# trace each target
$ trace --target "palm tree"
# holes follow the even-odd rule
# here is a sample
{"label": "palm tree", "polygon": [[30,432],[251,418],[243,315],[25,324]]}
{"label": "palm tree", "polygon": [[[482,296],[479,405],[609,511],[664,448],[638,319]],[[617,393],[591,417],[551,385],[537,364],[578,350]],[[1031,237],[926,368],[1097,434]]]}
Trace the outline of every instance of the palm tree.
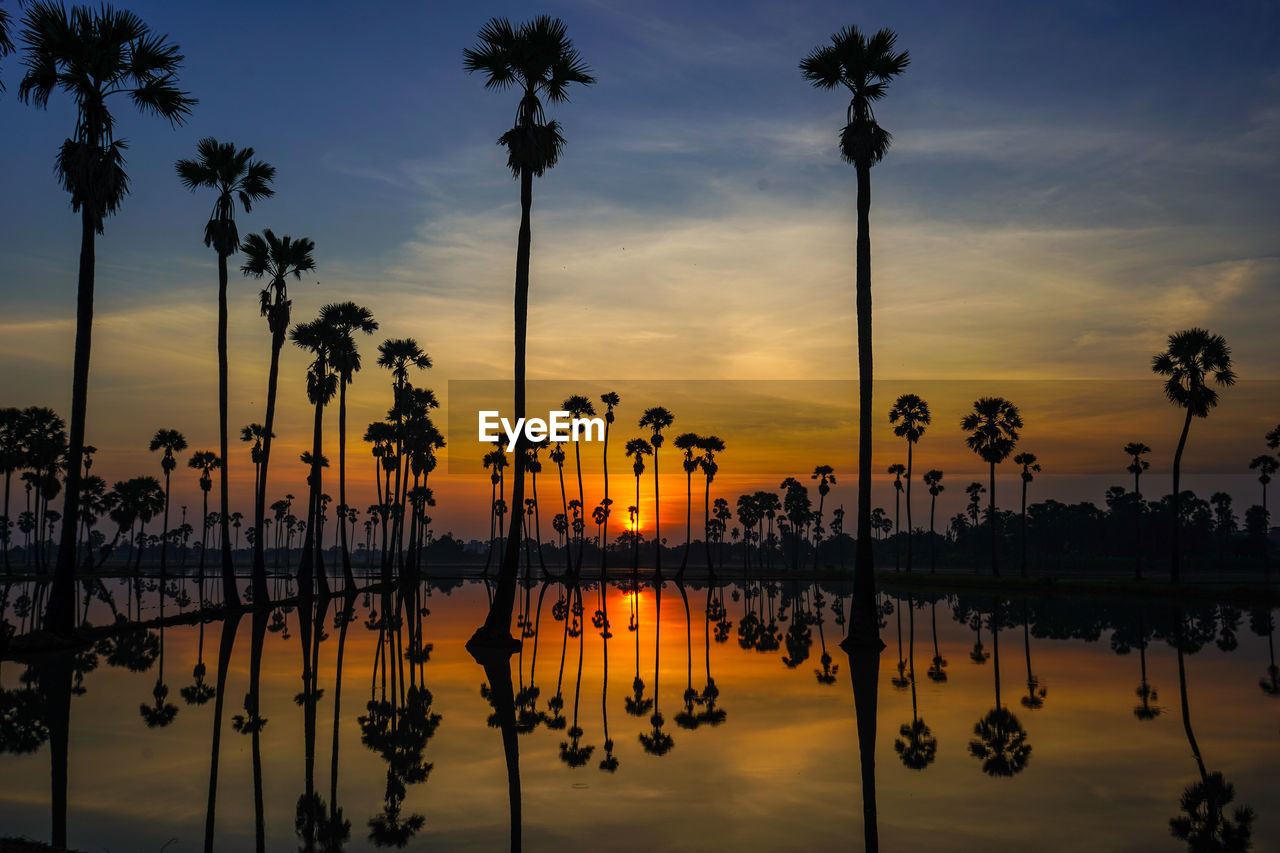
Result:
{"label": "palm tree", "polygon": [[265,435],[265,428],[262,424],[252,423],[242,427],[240,437],[242,442],[251,444],[250,453],[250,461],[254,464],[255,472],[254,486],[255,494],[261,482],[262,448]]}
{"label": "palm tree", "polygon": [[999,571],[997,562],[998,526],[995,504],[995,465],[1005,460],[1011,453],[1019,437],[1018,431],[1024,426],[1018,410],[1011,402],[999,397],[983,397],[974,402],[974,411],[964,417],[960,428],[971,433],[966,439],[967,445],[990,465],[989,505],[991,534],[991,558],[993,575],[999,577]]}
{"label": "palm tree", "polygon": [[906,571],[911,572],[913,565],[913,530],[911,492],[911,478],[913,462],[913,449],[932,420],[927,402],[914,394],[904,394],[898,397],[888,414],[889,422],[895,425],[893,434],[908,441],[908,459],[906,467],[906,506],[908,526]]}
{"label": "palm tree", "polygon": [[[218,351],[220,460],[229,459],[228,404],[228,304],[227,300],[228,272],[227,258],[240,249],[239,234],[235,219],[237,200],[246,213],[251,211],[253,202],[273,196],[271,184],[275,174],[275,167],[255,159],[253,148],[238,149],[230,142],[221,143],[211,136],[197,142],[197,158],[179,160],[175,165],[179,181],[191,191],[207,188],[216,191],[214,207],[204,229],[204,244],[217,252],[219,278],[217,342]],[[225,598],[229,601],[239,600],[229,596],[234,591],[229,530],[224,524],[222,528],[221,548]],[[220,470],[221,518],[229,518],[229,469],[225,464]]]}
{"label": "palm tree", "polygon": [[310,456],[311,471],[308,480],[310,489],[306,536],[298,577],[300,587],[305,594],[310,592],[310,575],[314,568],[316,582],[325,595],[328,591],[323,566],[323,545],[320,532],[320,497],[323,491],[321,466],[323,419],[324,407],[336,396],[339,379],[332,363],[332,356],[336,348],[342,346],[341,334],[321,317],[312,321],[295,325],[289,336],[292,343],[314,356],[307,370],[307,394],[314,407],[312,450]]}
{"label": "palm tree", "polygon": [[[188,468],[200,471],[199,483],[203,498],[203,508],[201,519],[208,518],[208,497],[212,487],[212,472],[222,466],[220,457],[212,451],[202,450],[192,454],[188,461]],[[207,542],[207,527],[201,524],[201,552],[199,568],[202,579],[205,563],[205,553]]]}
{"label": "palm tree", "polygon": [[900,463],[894,463],[887,468],[887,473],[894,475],[895,509],[893,524],[895,539],[894,545],[895,563],[895,571],[900,570],[900,542],[898,538],[901,532],[900,523],[900,501],[903,491],[903,476],[907,471],[906,466]]}
{"label": "palm tree", "polygon": [[936,550],[935,527],[934,523],[937,496],[946,489],[941,482],[944,475],[942,471],[937,469],[931,469],[924,474],[923,481],[928,487],[931,498],[930,509],[930,536],[931,550],[930,569],[931,573],[936,573]]}
{"label": "palm tree", "polygon": [[684,451],[683,467],[686,473],[686,543],[677,579],[683,577],[683,572],[687,565],[688,557],[691,546],[691,508],[692,504],[691,491],[691,481],[692,473],[699,467],[700,457],[693,455],[701,439],[696,433],[689,432],[678,435],[674,440],[674,444],[677,449]]}
{"label": "palm tree", "polygon": [[161,462],[165,483],[163,519],[163,528],[161,536],[161,563],[160,568],[162,585],[167,564],[167,549],[169,529],[170,483],[172,471],[176,468],[177,462],[174,454],[187,448],[187,441],[181,433],[172,429],[159,429],[151,440],[149,448],[152,453],[160,449],[164,451]]}
{"label": "palm tree", "polygon": [[[390,531],[390,554],[384,553],[382,572],[383,582],[391,582],[391,563],[400,553],[400,544],[403,533],[403,513],[408,476],[404,468],[405,451],[404,444],[405,432],[404,421],[411,404],[408,374],[410,366],[424,370],[432,368],[432,361],[413,338],[401,339],[388,339],[379,345],[378,365],[390,370],[393,378],[394,456],[383,458],[384,470],[395,473],[394,491],[384,497],[389,508],[395,512]],[[384,524],[384,541],[389,536]]]}
{"label": "palm tree", "polygon": [[[514,304],[514,418],[525,417],[525,367],[531,237],[532,180],[556,165],[565,141],[557,122],[545,118],[542,97],[555,104],[567,101],[570,84],[590,85],[596,82],[569,39],[563,22],[544,15],[515,27],[505,18],[491,18],[478,33],[479,45],[464,51],[464,70],[484,74],[486,88],[504,90],[514,85],[522,91],[514,126],[497,140],[508,151],[508,166],[520,183],[521,218],[517,243]],[[485,623],[474,639],[486,645],[510,645],[510,625],[518,569],[521,513],[512,513],[510,536],[502,565],[498,590]],[[512,506],[523,505],[523,454],[516,454]]]}
{"label": "palm tree", "polygon": [[[620,403],[620,396],[615,392],[604,393],[600,398],[605,407],[605,428],[602,455],[602,463],[604,490],[604,497],[601,504],[604,514],[604,519],[601,523],[601,570],[603,579],[607,566],[608,518],[611,513],[612,501],[609,497],[608,460],[608,441],[610,428],[616,418],[614,410]],[[539,556],[541,561],[541,550]]]}
{"label": "palm tree", "polygon": [[625,455],[633,460],[633,471],[636,481],[635,505],[631,509],[631,533],[633,549],[633,572],[638,568],[638,546],[640,535],[639,528],[640,478],[645,469],[644,456],[653,454],[653,449],[649,442],[643,438],[635,438],[628,441],[625,447]]}
{"label": "palm tree", "polygon": [[1026,508],[1027,487],[1034,479],[1034,473],[1041,472],[1041,467],[1038,463],[1036,455],[1029,452],[1023,452],[1016,455],[1013,460],[1014,464],[1022,466],[1021,476],[1022,484],[1021,511],[1021,577],[1027,577],[1027,564],[1026,553],[1027,549]]}
{"label": "palm tree", "polygon": [[1267,487],[1271,481],[1271,476],[1280,468],[1280,464],[1274,456],[1264,454],[1254,458],[1249,464],[1249,469],[1259,471],[1259,481],[1262,486],[1262,507],[1265,515],[1267,511]]}
{"label": "palm tree", "polygon": [[[266,495],[279,372],[279,358],[290,323],[291,305],[287,291],[288,276],[300,281],[301,273],[315,270],[314,243],[306,238],[277,237],[271,229],[264,229],[261,235],[250,233],[243,243],[246,259],[241,268],[243,274],[257,279],[268,278],[268,283],[260,293],[260,315],[266,318],[272,337],[272,351],[268,382],[260,480],[255,498],[254,527],[262,530],[266,507]],[[253,601],[260,603],[268,600],[265,573],[264,537],[256,537],[254,545],[253,570]],[[224,521],[223,534],[228,535]]]}
{"label": "palm tree", "polygon": [[[346,387],[353,382],[354,374],[361,369],[361,358],[353,336],[356,331],[371,334],[378,329],[378,323],[373,318],[371,310],[349,301],[329,304],[321,308],[320,319],[338,336],[331,359],[339,377],[339,454],[339,505],[347,507],[345,470],[346,420]],[[341,525],[341,545],[344,579],[348,589],[353,589],[355,584],[350,559],[350,546],[345,525]]]}
{"label": "palm tree", "polygon": [[1193,328],[1169,335],[1166,350],[1152,358],[1152,371],[1158,375],[1168,377],[1163,388],[1170,402],[1187,411],[1173,461],[1173,540],[1171,570],[1171,580],[1176,583],[1180,580],[1180,559],[1179,536],[1181,524],[1180,505],[1180,484],[1181,462],[1192,417],[1206,418],[1218,401],[1218,392],[1209,383],[1224,387],[1234,385],[1236,377],[1231,365],[1231,350],[1222,336],[1212,334],[1201,328]]}
{"label": "palm tree", "polygon": [[1140,580],[1142,576],[1142,557],[1141,522],[1143,510],[1142,499],[1140,488],[1140,475],[1150,468],[1150,463],[1142,457],[1151,451],[1150,447],[1141,442],[1129,442],[1124,447],[1123,452],[1130,456],[1132,460],[1126,470],[1134,476],[1135,514],[1135,538],[1136,550],[1135,577]]}
{"label": "palm tree", "polygon": [[814,570],[819,569],[821,534],[822,530],[821,525],[825,497],[830,491],[830,486],[836,484],[833,466],[825,465],[815,466],[811,479],[819,480],[818,487],[820,498],[819,507],[814,518]]}
{"label": "palm tree", "polygon": [[[22,36],[25,72],[19,86],[19,99],[43,109],[56,89],[65,92],[76,104],[77,118],[74,133],[62,143],[54,167],[62,187],[70,193],[73,210],[81,214],[81,246],[77,293],[77,312],[71,413],[63,519],[78,519],[84,453],[93,309],[96,235],[104,232],[105,219],[117,211],[128,191],[128,177],[124,169],[125,142],[115,136],[116,122],[107,102],[114,95],[127,96],[140,111],[164,118],[174,127],[184,123],[196,101],[177,87],[176,73],[184,59],[177,46],[156,34],[136,15],[104,4],[96,9],[80,6],[68,10],[60,1],[44,0],[29,7]],[[77,524],[63,524],[55,577],[46,612],[47,628],[62,633],[70,632],[74,615],[74,582]]]}
{"label": "palm tree", "polygon": [[[574,441],[576,468],[579,490],[578,504],[580,512],[574,515],[573,527],[578,539],[577,557],[573,564],[575,571],[580,571],[585,537],[585,520],[582,515],[585,511],[585,495],[583,483],[580,448],[579,442]],[[563,402],[562,409],[568,412],[572,418],[583,418],[596,415],[594,406],[588,397],[580,395],[572,395]]]}
{"label": "palm tree", "polygon": [[3,512],[0,516],[0,545],[3,549],[5,572],[10,572],[10,551],[12,528],[10,513],[10,500],[12,476],[14,472],[21,469],[24,463],[25,455],[24,443],[25,421],[22,410],[14,407],[0,408],[0,472],[3,472],[5,482]]}
{"label": "palm tree", "polygon": [[[725,451],[725,442],[717,436],[712,435],[702,437],[697,446],[703,452],[699,460],[699,465],[705,476],[704,509],[704,531],[710,530],[710,486],[718,471],[718,464],[716,460],[716,454]],[[704,533],[704,543],[706,552],[708,571],[714,574],[710,543],[710,537],[709,533]]]}
{"label": "palm tree", "polygon": [[655,572],[660,577],[662,573],[661,566],[662,538],[660,532],[660,515],[658,469],[658,451],[664,442],[663,429],[670,427],[674,419],[673,414],[663,406],[647,408],[639,420],[638,425],[642,428],[648,427],[652,431],[653,467],[655,490],[655,511],[654,515],[655,525],[654,541],[655,545]]}
{"label": "palm tree", "polygon": [[855,167],[857,185],[856,306],[858,325],[859,394],[859,469],[854,607],[858,631],[850,631],[850,642],[879,646],[871,543],[872,423],[873,397],[871,265],[869,226],[871,167],[882,160],[891,144],[891,135],[878,124],[871,105],[885,96],[889,82],[907,68],[911,59],[907,51],[895,51],[896,33],[884,28],[868,38],[854,25],[833,34],[831,44],[817,47],[799,63],[804,78],[819,89],[830,90],[843,86],[852,94],[840,140],[841,158]]}

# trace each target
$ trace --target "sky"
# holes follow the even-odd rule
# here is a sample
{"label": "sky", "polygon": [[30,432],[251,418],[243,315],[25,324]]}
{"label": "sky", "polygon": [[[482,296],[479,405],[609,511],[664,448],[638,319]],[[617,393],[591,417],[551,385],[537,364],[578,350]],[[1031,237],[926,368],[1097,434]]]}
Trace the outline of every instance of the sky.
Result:
{"label": "sky", "polygon": [[[415,336],[435,361],[421,380],[443,397],[449,380],[505,378],[511,368],[511,295],[519,190],[495,141],[512,120],[516,99],[463,72],[460,55],[489,16],[559,15],[598,82],[550,111],[569,140],[560,164],[535,184],[528,368],[530,378],[661,382],[846,380],[856,376],[853,295],[853,175],[834,147],[846,100],[802,81],[796,63],[843,25],[894,28],[913,61],[876,110],[895,145],[872,174],[876,373],[887,382],[974,381],[998,395],[1007,381],[1145,380],[1144,416],[1177,423],[1148,367],[1169,332],[1199,324],[1228,338],[1241,379],[1266,383],[1280,379],[1277,229],[1280,224],[1280,3],[1215,4],[815,3],[736,3],[732,17],[715,3],[493,3],[483,8],[413,3],[124,3],[183,48],[181,84],[201,101],[179,129],[118,104],[133,192],[99,241],[88,440],[101,448],[95,471],[111,479],[160,470],[145,445],[158,426],[182,429],[194,448],[216,446],[215,255],[200,242],[211,199],[182,189],[172,169],[206,135],[252,147],[277,168],[276,195],[239,219],[242,234],[267,228],[316,241],[317,273],[291,285],[295,320],[309,319],[327,301],[354,299],[374,310],[382,337]],[[54,151],[73,126],[73,107],[58,95],[44,112],[18,102],[19,55],[0,60],[0,144],[4,192],[0,213],[0,403],[68,408],[79,226],[52,173]],[[270,338],[256,308],[258,286],[232,272],[232,427],[262,418]],[[1073,493],[1068,479],[1106,466],[1128,439],[1024,405],[1024,418],[1048,445],[1090,428],[1091,450],[1045,463],[1046,492]],[[304,470],[292,461],[310,440],[301,351],[283,355],[277,483],[300,493]],[[1218,473],[1263,451],[1260,435],[1279,419],[1265,384],[1253,409],[1239,403],[1222,439],[1195,447]],[[352,424],[367,424],[389,405],[389,377],[369,362],[350,395]],[[436,488],[462,497],[435,515],[462,531],[489,484],[453,473]],[[1155,467],[1167,470],[1171,446],[1151,440]],[[796,450],[795,474],[826,461]],[[842,446],[848,495],[852,504],[853,453]],[[244,460],[232,471],[248,505]],[[876,502],[893,500],[881,477]],[[1074,495],[1102,501],[1099,487]]]}

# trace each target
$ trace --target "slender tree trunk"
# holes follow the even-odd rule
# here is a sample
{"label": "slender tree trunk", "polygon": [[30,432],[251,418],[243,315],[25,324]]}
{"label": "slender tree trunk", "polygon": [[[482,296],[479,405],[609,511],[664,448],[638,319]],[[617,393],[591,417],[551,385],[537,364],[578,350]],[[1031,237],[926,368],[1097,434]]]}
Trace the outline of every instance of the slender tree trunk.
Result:
{"label": "slender tree trunk", "polygon": [[[607,550],[608,540],[607,536],[608,520],[611,514],[612,505],[609,500],[608,457],[608,442],[611,423],[608,417],[606,420],[602,456],[605,518],[601,526],[600,537],[602,591],[604,579],[607,573]],[[539,554],[541,560],[541,552],[539,548]]]}
{"label": "slender tree trunk", "polygon": [[[223,601],[225,606],[238,606],[240,602],[231,550],[229,495],[229,438],[228,415],[229,408],[228,375],[228,278],[227,253],[218,252],[218,271],[219,279],[217,336],[219,388],[219,431],[221,466],[219,471],[220,485],[220,554],[223,585]],[[254,575],[258,573],[259,565],[255,548]],[[261,528],[261,513],[255,516],[255,523]],[[259,592],[255,581],[254,592]],[[265,593],[265,580],[262,587]]]}
{"label": "slender tree trunk", "polygon": [[3,552],[4,566],[6,574],[11,573],[10,552],[12,533],[10,518],[10,506],[11,484],[13,469],[6,469],[5,474],[5,491],[3,509],[3,516],[0,522],[4,524],[2,532],[3,538]]}
{"label": "slender tree trunk", "polygon": [[930,560],[930,573],[936,573],[936,547],[935,524],[936,495],[931,495],[930,518],[930,543],[931,547]]}
{"label": "slender tree trunk", "polygon": [[655,509],[655,534],[654,538],[655,558],[655,573],[660,579],[662,575],[661,560],[662,542],[660,534],[660,512],[658,466],[658,449],[655,445],[653,457],[654,461]]}
{"label": "slender tree trunk", "polygon": [[871,199],[870,176],[870,162],[861,162],[856,165],[857,190],[856,287],[855,291],[859,374],[859,406],[857,535],[851,632],[845,642],[849,644],[882,647],[878,634],[878,622],[875,611],[875,583],[871,531],[872,443],[873,377],[871,271],[871,252],[869,230],[869,215]]}
{"label": "slender tree trunk", "polygon": [[911,573],[913,566],[913,520],[911,494],[912,484],[913,452],[914,442],[908,440],[908,458],[906,476],[906,493],[905,497],[907,518],[908,522],[906,571]]}
{"label": "slender tree trunk", "polygon": [[989,522],[991,536],[991,561],[993,576],[998,578],[1000,574],[997,559],[997,522],[995,498],[995,462],[990,462],[990,471],[989,511],[990,515]]}
{"label": "slender tree trunk", "polygon": [[1143,577],[1143,546],[1141,530],[1141,524],[1143,512],[1143,504],[1140,489],[1140,470],[1134,474],[1135,484],[1135,544],[1136,548],[1135,559],[1135,578],[1140,581]]}
{"label": "slender tree trunk", "polygon": [[[531,236],[532,173],[525,167],[521,172],[521,219],[518,236],[514,304],[514,418],[519,419],[525,417],[525,370]],[[510,626],[518,578],[519,544],[523,520],[523,512],[513,512],[496,592],[485,622],[472,638],[472,643],[481,646],[511,646]],[[512,497],[513,506],[523,506],[525,457],[521,447],[515,458]],[[518,770],[514,783],[518,787]]]}
{"label": "slender tree trunk", "polygon": [[215,811],[217,794],[221,731],[227,676],[236,634],[241,617],[240,613],[235,613],[224,621],[220,640],[211,750],[210,770],[204,840],[204,853],[213,853],[214,842]]}
{"label": "slender tree trunk", "polygon": [[[340,375],[339,404],[339,421],[338,425],[339,439],[338,457],[339,463],[339,503],[345,512],[349,513],[350,509],[347,505],[345,485],[346,405],[346,389],[348,378]],[[344,584],[346,589],[354,589],[355,583],[351,562],[349,542],[344,519],[339,524],[341,535],[342,566],[344,575]]]}
{"label": "slender tree trunk", "polygon": [[682,577],[687,564],[691,546],[691,483],[692,469],[686,469],[686,478],[687,482],[686,497],[686,543],[680,567],[678,571],[677,578]]}
{"label": "slender tree trunk", "polygon": [[577,531],[578,543],[577,554],[574,567],[576,572],[580,574],[585,540],[586,518],[585,493],[584,493],[579,443],[574,441],[577,480],[579,487],[579,511],[582,524],[581,530]]}
{"label": "slender tree trunk", "polygon": [[1027,523],[1026,510],[1027,482],[1024,478],[1022,483],[1021,506],[1020,514],[1021,518],[1021,575],[1024,579],[1028,576],[1027,563],[1027,536],[1026,521]]}
{"label": "slender tree trunk", "polygon": [[81,209],[82,238],[77,295],[77,317],[74,356],[72,402],[64,495],[63,523],[54,578],[45,614],[46,629],[62,634],[70,633],[73,627],[75,605],[74,601],[75,547],[76,526],[74,522],[79,516],[79,509],[86,422],[95,278],[95,223],[88,205]]}
{"label": "slender tree trunk", "polygon": [[1173,494],[1172,498],[1173,512],[1173,531],[1171,569],[1171,582],[1177,583],[1181,580],[1180,561],[1180,538],[1181,516],[1180,484],[1181,462],[1187,439],[1193,412],[1188,408],[1175,454],[1173,464]]}
{"label": "slender tree trunk", "polygon": [[167,565],[167,546],[169,530],[169,516],[171,487],[171,472],[165,471],[165,502],[162,522],[163,526],[161,541],[162,548],[161,552],[160,575],[162,589],[161,594],[163,598],[163,588]]}
{"label": "slender tree trunk", "polygon": [[[272,354],[269,372],[263,443],[261,455],[261,476],[255,503],[255,526],[261,529],[266,507],[266,496],[278,385],[279,357],[284,341],[284,327],[273,329]],[[270,601],[265,578],[265,552],[259,536],[255,542],[253,570],[253,595],[255,606],[262,606]]]}

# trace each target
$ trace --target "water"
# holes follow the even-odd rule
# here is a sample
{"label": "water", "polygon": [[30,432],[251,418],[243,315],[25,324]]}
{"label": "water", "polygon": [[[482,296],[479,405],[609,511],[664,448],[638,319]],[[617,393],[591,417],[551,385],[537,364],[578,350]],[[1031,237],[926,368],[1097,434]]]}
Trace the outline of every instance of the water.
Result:
{"label": "water", "polygon": [[[1224,816],[1250,806],[1252,850],[1280,850],[1280,824],[1270,810],[1280,783],[1280,700],[1276,696],[1271,613],[1220,606],[1078,600],[1029,601],[905,592],[882,596],[885,643],[876,679],[875,823],[883,850],[1178,850],[1189,846],[1170,831],[1185,788],[1221,772],[1235,794]],[[662,591],[609,586],[604,597],[611,639],[592,622],[601,600],[596,584],[574,593],[554,584],[520,591],[531,635],[509,666],[516,703],[521,841],[526,849],[858,850],[864,844],[864,791],[849,656],[838,648],[847,601],[836,587],[793,584],[679,588],[668,582]],[[342,639],[343,598],[326,602],[317,636],[295,610],[239,619],[227,652],[212,849],[253,850],[260,832],[265,850],[333,849],[331,827],[350,821],[345,851],[407,843],[409,849],[494,850],[510,845],[509,776],[501,720],[501,676],[492,680],[462,647],[488,606],[483,583],[453,583],[450,589],[422,587],[418,600],[357,596]],[[161,665],[161,632],[133,632],[79,660],[67,731],[66,832],[69,846],[84,850],[197,850],[204,849],[220,650],[227,623],[167,626],[163,631],[163,694],[154,694]],[[0,754],[0,835],[50,839],[51,768],[58,727],[55,714],[44,717],[53,737],[26,754]],[[23,663],[0,664],[6,700],[5,744],[12,749],[26,699],[57,695],[55,676],[31,680]],[[973,746],[980,721],[1012,726],[1020,729],[995,756]],[[142,592],[142,618],[158,616],[158,591]],[[334,715],[340,645],[342,665],[334,777]],[[185,692],[201,659],[206,690]],[[258,676],[257,785],[252,680]],[[108,608],[95,601],[92,621],[107,622]],[[129,593],[120,581],[112,590],[120,609]],[[399,624],[379,619],[389,605]]]}

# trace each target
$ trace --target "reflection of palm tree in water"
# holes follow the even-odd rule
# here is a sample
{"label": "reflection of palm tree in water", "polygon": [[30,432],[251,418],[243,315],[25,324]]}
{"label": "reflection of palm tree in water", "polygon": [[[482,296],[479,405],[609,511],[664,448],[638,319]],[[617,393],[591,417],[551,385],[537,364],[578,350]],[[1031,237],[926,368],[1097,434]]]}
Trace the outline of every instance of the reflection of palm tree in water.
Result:
{"label": "reflection of palm tree in water", "polygon": [[1260,689],[1266,694],[1275,697],[1280,697],[1280,669],[1276,665],[1274,638],[1274,622],[1270,609],[1257,609],[1251,615],[1251,629],[1260,636],[1266,635],[1268,640],[1269,662],[1265,677],[1259,680]]}
{"label": "reflection of palm tree in water", "polygon": [[1181,713],[1185,733],[1199,772],[1200,780],[1186,787],[1180,798],[1181,814],[1169,820],[1171,835],[1186,842],[1190,851],[1221,851],[1225,853],[1240,853],[1250,848],[1254,811],[1248,806],[1237,807],[1230,818],[1224,812],[1234,799],[1234,787],[1220,771],[1208,772],[1195,738],[1190,721],[1184,650],[1194,652],[1202,645],[1201,638],[1186,636],[1184,615],[1180,608],[1174,611],[1174,644],[1177,652]]}
{"label": "reflection of palm tree in water", "polygon": [[895,749],[905,766],[914,770],[923,770],[936,759],[937,742],[930,729],[918,715],[916,679],[914,665],[914,599],[909,596],[908,604],[909,612],[909,641],[908,646],[909,676],[912,704],[912,721],[901,725],[899,730],[900,738],[895,740]]}
{"label": "reflection of palm tree in water", "polygon": [[1033,674],[1031,659],[1029,624],[1029,606],[1024,600],[1023,608],[1024,647],[1025,651],[1027,696],[1022,697],[1020,701],[1022,706],[1030,710],[1042,709],[1048,690],[1041,683],[1038,677]]}
{"label": "reflection of palm tree in water", "polygon": [[210,776],[206,817],[204,843],[205,853],[212,853],[213,849],[215,811],[220,750],[221,725],[227,673],[241,614],[235,613],[223,622],[218,655],[218,668],[214,693],[215,702],[210,767]]}
{"label": "reflection of palm tree in water", "polygon": [[906,673],[907,663],[903,655],[902,624],[901,614],[902,604],[900,599],[894,598],[894,607],[896,618],[898,657],[896,668],[898,673],[890,680],[894,687],[900,689],[904,689],[912,684],[913,679],[908,677]]}
{"label": "reflection of palm tree in water", "polygon": [[260,608],[254,611],[252,620],[249,692],[245,695],[244,706],[245,713],[233,716],[232,721],[235,732],[251,735],[251,745],[254,787],[255,833],[255,850],[259,853],[265,852],[265,825],[262,780],[262,769],[260,735],[268,720],[260,715],[260,681],[263,646],[267,625],[267,611]]}
{"label": "reflection of palm tree in water", "polygon": [[510,832],[510,843],[513,853],[522,849],[521,789],[519,771],[519,748],[516,721],[516,712],[510,668],[510,652],[476,649],[473,654],[484,669],[487,685],[482,691],[494,709],[494,713],[489,717],[489,726],[501,729],[508,781]]}
{"label": "reflection of palm tree in water", "polygon": [[633,694],[625,698],[624,706],[627,713],[632,716],[641,717],[645,716],[653,706],[653,701],[644,697],[645,684],[640,676],[640,629],[639,606],[639,591],[638,580],[633,577],[630,597],[631,609],[629,628],[635,635],[635,673],[633,681]]}
{"label": "reflection of palm tree in water", "polygon": [[[815,670],[815,676],[820,684],[830,685],[835,683],[839,665],[832,665],[832,658],[827,650],[823,628],[824,618],[822,610],[823,599],[815,581],[814,587],[817,611],[816,623],[818,627],[821,651],[820,661],[822,666],[822,670]],[[842,603],[837,598],[837,604]]]}
{"label": "reflection of palm tree in water", "polygon": [[931,681],[940,683],[948,680],[946,671],[947,661],[941,656],[938,642],[936,612],[936,601],[931,601],[931,623],[933,647],[933,657],[927,674]]}
{"label": "reflection of palm tree in water", "polygon": [[676,586],[681,596],[684,608],[686,625],[686,688],[683,694],[684,709],[675,715],[675,721],[679,727],[691,730],[696,729],[701,723],[700,715],[695,712],[695,705],[701,705],[701,694],[692,687],[691,615],[687,592],[682,580],[677,579]]}
{"label": "reflection of palm tree in water", "polygon": [[140,705],[139,712],[148,728],[163,728],[172,723],[178,712],[178,707],[166,700],[170,690],[164,682],[164,650],[165,644],[164,601],[167,593],[162,581],[159,587],[159,617],[160,621],[159,634],[159,661],[156,681],[152,691],[153,704],[149,706],[145,704]]}
{"label": "reflection of palm tree in water", "polygon": [[607,586],[602,576],[600,587],[600,622],[599,627],[603,643],[602,713],[602,719],[604,734],[604,745],[605,755],[599,764],[600,769],[610,772],[616,771],[619,761],[613,753],[614,743],[609,734],[608,723],[607,699],[608,691],[608,666],[609,662],[608,647],[608,641],[612,636],[609,629],[610,625],[607,615]]}
{"label": "reflection of palm tree in water", "polygon": [[344,608],[338,616],[339,638],[335,666],[334,703],[330,775],[330,798],[327,822],[323,823],[320,830],[320,838],[325,851],[340,851],[344,842],[350,837],[350,821],[344,819],[342,810],[338,805],[339,743],[343,663],[348,626],[354,618],[355,591],[349,586],[344,598]]}
{"label": "reflection of palm tree in water", "polygon": [[[579,724],[579,704],[585,646],[585,633],[584,626],[580,626],[577,635],[579,640],[578,661],[572,722],[568,730],[570,740],[560,744],[560,759],[571,767],[585,766],[594,750],[594,745],[581,745],[580,741],[584,733]],[[582,613],[581,588],[575,584],[572,595],[576,597],[576,610]]]}
{"label": "reflection of palm tree in water", "polygon": [[326,808],[322,798],[315,792],[315,748],[317,729],[317,704],[324,691],[318,687],[319,646],[324,634],[323,628],[330,597],[322,594],[317,601],[305,591],[298,607],[299,619],[299,637],[302,656],[302,689],[293,700],[303,708],[304,750],[304,792],[297,801],[296,808],[295,830],[302,844],[301,849],[307,853],[316,849],[316,842],[322,826],[325,822]]}
{"label": "reflection of palm tree in water", "polygon": [[577,627],[573,591],[576,587],[565,586],[553,608],[553,618],[565,622],[562,634],[562,650],[555,694],[548,701],[549,717],[544,717],[545,723],[549,729],[559,730],[566,728],[566,721],[562,714],[564,703],[562,691],[564,669],[567,653],[567,643],[570,636],[580,636],[580,627]]}
{"label": "reflection of palm tree in water", "polygon": [[674,744],[672,737],[661,729],[665,722],[659,704],[660,643],[662,590],[665,584],[661,579],[655,579],[655,645],[653,714],[649,718],[653,728],[651,732],[639,734],[639,739],[645,751],[651,755],[662,756],[669,752]]}
{"label": "reflection of palm tree in water", "polygon": [[1022,771],[1027,765],[1032,748],[1026,741],[1027,735],[1016,716],[1001,704],[998,638],[1001,618],[1001,607],[997,602],[989,619],[993,637],[993,662],[995,693],[995,707],[974,725],[975,739],[968,744],[971,755],[981,760],[983,772],[991,776],[1011,777]]}
{"label": "reflection of palm tree in water", "polygon": [[[550,583],[545,580],[541,586],[533,622],[531,636],[533,640],[529,682],[528,687],[523,687],[515,697],[517,712],[517,730],[522,733],[532,731],[537,725],[545,720],[545,714],[537,709],[537,700],[540,695],[540,689],[536,684],[536,667],[540,629],[541,610],[544,598]],[[520,651],[522,662],[523,652],[523,642]]]}
{"label": "reflection of palm tree in water", "polygon": [[203,620],[198,627],[198,648],[197,663],[192,670],[193,683],[180,689],[179,694],[188,705],[203,705],[215,696],[215,690],[205,682],[206,667],[203,661],[203,651],[205,627]]}

